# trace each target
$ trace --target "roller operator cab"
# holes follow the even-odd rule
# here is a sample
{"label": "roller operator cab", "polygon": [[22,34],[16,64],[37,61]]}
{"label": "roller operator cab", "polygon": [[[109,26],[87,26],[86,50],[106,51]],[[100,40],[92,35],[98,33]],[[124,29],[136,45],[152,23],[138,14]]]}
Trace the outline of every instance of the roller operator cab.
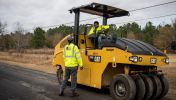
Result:
{"label": "roller operator cab", "polygon": [[[128,16],[130,12],[118,8],[102,4],[96,3],[91,3],[91,4],[73,8],[69,11],[75,14],[74,33],[74,43],[79,47],[83,62],[84,70],[78,70],[77,80],[78,84],[80,84],[100,89],[105,88],[109,88],[111,96],[116,100],[150,100],[150,99],[154,100],[159,99],[163,97],[167,94],[168,90],[168,83],[162,72],[162,70],[158,70],[158,66],[163,66],[169,64],[169,59],[166,54],[157,49],[151,45],[138,40],[132,40],[124,38],[115,38],[117,36],[109,35],[102,39],[101,47],[96,47],[92,40],[87,34],[86,27],[84,33],[79,33],[79,20],[80,12],[91,14],[99,16],[102,16],[103,20],[103,25],[107,25],[107,19],[124,16]],[[64,69],[63,53],[63,49],[67,42],[67,36],[56,45],[54,53],[53,64],[54,66],[58,67],[57,74],[58,80],[60,84],[62,81]],[[96,34],[95,37],[99,37]]]}

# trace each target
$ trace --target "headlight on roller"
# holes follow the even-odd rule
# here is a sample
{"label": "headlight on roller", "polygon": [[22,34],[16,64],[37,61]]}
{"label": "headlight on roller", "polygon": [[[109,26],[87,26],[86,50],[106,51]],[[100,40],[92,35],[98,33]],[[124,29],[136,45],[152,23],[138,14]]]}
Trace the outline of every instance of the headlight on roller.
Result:
{"label": "headlight on roller", "polygon": [[150,58],[150,63],[152,64],[156,64],[157,60],[156,58]]}
{"label": "headlight on roller", "polygon": [[169,58],[165,58],[164,61],[166,64],[169,64]]}
{"label": "headlight on roller", "polygon": [[138,63],[138,57],[136,56],[133,56],[129,57],[129,60],[136,63],[137,61]]}

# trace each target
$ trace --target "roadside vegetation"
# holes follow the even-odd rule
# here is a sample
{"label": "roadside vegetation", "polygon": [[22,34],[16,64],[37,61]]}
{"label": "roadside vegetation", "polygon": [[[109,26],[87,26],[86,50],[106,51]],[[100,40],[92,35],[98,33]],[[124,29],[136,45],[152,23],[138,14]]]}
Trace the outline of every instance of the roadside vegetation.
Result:
{"label": "roadside vegetation", "polygon": [[[22,25],[19,23],[17,23],[15,32],[8,33],[6,30],[7,26],[7,24],[0,21],[0,51],[7,51],[12,50],[12,49],[22,53],[26,51],[24,50],[30,49],[34,49],[49,48],[53,49],[58,42],[64,37],[69,34],[73,33],[73,27],[71,26],[61,25],[57,27],[51,28],[47,30],[45,30],[40,27],[35,28],[33,32],[34,33],[28,32],[26,32]],[[145,26],[143,28],[135,22],[125,24],[119,27],[111,27],[109,34],[110,33],[116,33],[117,37],[121,38],[137,39],[145,42],[155,46],[156,47],[161,50],[167,48],[172,41],[176,40],[176,19],[172,21],[172,24],[169,24],[154,26],[152,22],[147,22]],[[84,26],[86,25],[80,25],[80,33],[84,33]]]}
{"label": "roadside vegetation", "polygon": [[[33,64],[39,66],[45,66],[49,67],[51,66],[54,50],[54,48],[59,41],[64,37],[69,34],[73,33],[73,26],[60,25],[60,26],[52,28],[47,29],[49,30],[44,30],[43,28],[39,27],[35,28],[33,32],[26,32],[26,31],[20,23],[17,23],[16,26],[15,32],[8,33],[7,28],[7,24],[0,21],[0,60],[3,61],[9,61],[26,64]],[[120,38],[124,38],[135,39],[143,41],[152,45],[163,51],[165,48],[170,49],[169,45],[172,41],[176,40],[176,19],[172,21],[172,24],[169,24],[154,26],[152,22],[147,22],[145,26],[142,28],[138,23],[134,22],[125,24],[121,26],[117,27],[113,25],[113,27],[110,27],[109,33],[116,33],[117,37]],[[80,25],[80,33],[83,33],[85,25]]]}

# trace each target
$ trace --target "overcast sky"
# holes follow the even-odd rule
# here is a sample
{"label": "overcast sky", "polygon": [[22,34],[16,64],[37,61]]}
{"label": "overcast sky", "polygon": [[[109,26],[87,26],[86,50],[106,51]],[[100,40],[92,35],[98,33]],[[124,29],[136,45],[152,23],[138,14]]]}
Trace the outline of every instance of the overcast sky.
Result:
{"label": "overcast sky", "polygon": [[[49,26],[56,25],[73,21],[74,15],[69,13],[68,10],[72,8],[73,7],[75,7],[93,2],[97,2],[109,5],[127,10],[131,10],[144,7],[167,2],[171,1],[175,1],[173,0],[0,0],[0,20],[7,23],[9,32],[15,30],[16,24],[18,22],[22,25],[25,30],[28,30],[39,26],[43,27],[44,26]],[[131,13],[130,16],[123,17],[119,18],[115,18],[111,19],[108,23],[116,23],[127,22],[133,20],[146,18],[165,15],[172,14],[176,14],[176,3],[172,3],[174,4],[170,4],[158,7],[152,8],[147,9],[134,12]],[[167,17],[149,20],[140,21],[136,22],[138,23],[143,26],[144,26],[147,21],[151,21],[155,24],[154,25],[170,23],[172,19],[176,18],[176,16],[169,16],[171,17]],[[81,21],[82,19],[93,18],[97,16],[92,16],[85,14],[81,14]],[[93,23],[94,20],[90,20],[92,21],[87,21],[83,23]],[[120,25],[124,25],[122,24],[117,24]]]}

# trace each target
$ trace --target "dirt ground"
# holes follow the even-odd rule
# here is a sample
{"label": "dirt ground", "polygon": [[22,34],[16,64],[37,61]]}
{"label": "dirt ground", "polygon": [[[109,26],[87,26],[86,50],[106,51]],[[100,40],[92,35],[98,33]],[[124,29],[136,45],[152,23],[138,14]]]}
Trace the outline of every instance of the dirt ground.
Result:
{"label": "dirt ground", "polygon": [[176,95],[176,54],[169,54],[168,57],[169,55],[170,62],[168,66],[163,66],[158,68],[161,69],[164,73],[165,75],[168,80],[169,84],[169,94],[174,95]]}
{"label": "dirt ground", "polygon": [[[16,65],[27,68],[35,70],[42,71],[48,73],[54,73],[55,75],[56,69],[55,67],[52,67],[52,59],[53,57],[52,52],[54,52],[50,50],[50,53],[48,53],[44,52],[40,53],[42,51],[34,51],[21,54],[17,53],[7,52],[0,52],[0,62],[2,63],[6,63],[14,65]],[[165,74],[167,79],[168,79],[170,88],[169,91],[169,95],[172,95],[176,97],[176,54],[168,54],[168,55],[170,59],[170,64],[166,66],[162,66],[158,68],[162,70],[163,70],[164,74]]]}

